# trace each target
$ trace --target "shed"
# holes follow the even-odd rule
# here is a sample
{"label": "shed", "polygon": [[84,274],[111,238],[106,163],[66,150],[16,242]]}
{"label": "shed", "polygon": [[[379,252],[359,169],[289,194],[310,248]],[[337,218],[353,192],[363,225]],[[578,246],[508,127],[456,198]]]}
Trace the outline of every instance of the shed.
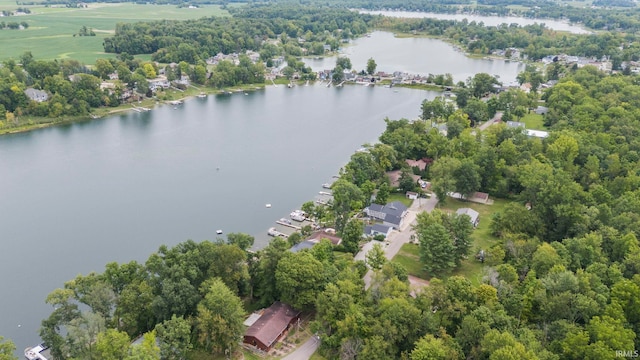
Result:
{"label": "shed", "polygon": [[475,229],[479,222],[479,213],[476,211],[470,208],[459,208],[456,212],[456,214],[461,215],[465,215],[469,216],[470,220]]}
{"label": "shed", "polygon": [[247,329],[242,342],[256,347],[261,350],[268,352],[286,333],[291,326],[299,319],[300,311],[295,310],[289,305],[276,301],[268,308],[264,312],[262,316]]}
{"label": "shed", "polygon": [[416,192],[407,191],[406,193],[406,197],[412,200],[416,200],[419,196],[420,195]]}

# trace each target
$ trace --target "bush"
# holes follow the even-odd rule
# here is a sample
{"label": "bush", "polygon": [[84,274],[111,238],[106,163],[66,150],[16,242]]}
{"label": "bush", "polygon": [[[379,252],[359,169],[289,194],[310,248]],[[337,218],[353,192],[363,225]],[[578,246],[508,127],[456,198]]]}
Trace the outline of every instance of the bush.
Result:
{"label": "bush", "polygon": [[374,236],[373,239],[377,241],[384,241],[386,237],[385,236],[381,234],[378,234]]}

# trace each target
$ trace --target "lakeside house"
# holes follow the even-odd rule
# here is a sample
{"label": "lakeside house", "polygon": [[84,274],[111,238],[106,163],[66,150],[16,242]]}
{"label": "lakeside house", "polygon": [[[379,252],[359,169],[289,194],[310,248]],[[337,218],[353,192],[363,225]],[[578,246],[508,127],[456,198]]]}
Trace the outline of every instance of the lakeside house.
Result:
{"label": "lakeside house", "polygon": [[243,343],[250,345],[266,352],[270,351],[279,340],[285,337],[290,327],[298,321],[300,317],[300,311],[296,310],[287,304],[276,301],[270,307],[266,309],[260,314],[254,314],[244,323],[250,327],[247,329],[243,338]]}
{"label": "lakeside house", "polygon": [[398,201],[394,201],[385,205],[376,204],[374,203],[364,209],[364,213],[369,217],[375,220],[381,221],[383,225],[385,225],[397,230],[401,227],[404,218],[408,209],[405,205]]}
{"label": "lakeside house", "polygon": [[47,92],[42,90],[40,90],[33,88],[27,88],[24,92],[26,96],[30,98],[32,100],[38,102],[43,102],[48,100],[49,96]]}
{"label": "lakeside house", "polygon": [[316,231],[309,236],[301,242],[295,245],[288,250],[292,252],[296,253],[305,249],[310,249],[314,246],[319,243],[324,239],[329,240],[332,244],[334,246],[340,245],[342,241],[341,237],[336,236],[335,230],[330,228],[325,229]]}

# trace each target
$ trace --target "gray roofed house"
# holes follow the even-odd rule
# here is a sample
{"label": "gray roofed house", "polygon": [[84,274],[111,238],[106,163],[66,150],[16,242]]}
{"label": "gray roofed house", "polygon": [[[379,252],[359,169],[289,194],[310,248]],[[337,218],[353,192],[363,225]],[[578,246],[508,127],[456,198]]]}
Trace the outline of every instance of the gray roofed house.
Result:
{"label": "gray roofed house", "polygon": [[35,101],[38,102],[43,102],[48,100],[49,96],[47,92],[45,91],[39,90],[32,88],[27,88],[24,92],[30,99]]}
{"label": "gray roofed house", "polygon": [[295,245],[288,250],[291,252],[296,253],[305,249],[310,249],[318,243],[317,241],[309,240],[305,240]]}
{"label": "gray roofed house", "polygon": [[369,225],[365,226],[364,231],[365,235],[368,236],[372,236],[381,235],[385,236],[385,238],[391,233],[392,229],[392,227],[386,225],[380,224],[372,224],[374,225]]}
{"label": "gray roofed house", "polygon": [[364,209],[364,212],[370,217],[377,220],[381,220],[383,224],[391,227],[395,229],[399,229],[402,223],[403,218],[406,214],[408,208],[405,205],[398,201],[394,201],[385,205],[375,204],[375,203]]}
{"label": "gray roofed house", "polygon": [[479,221],[479,213],[476,211],[470,208],[459,208],[456,212],[456,214],[461,215],[466,215],[470,217],[470,221],[473,225],[475,227],[478,225]]}

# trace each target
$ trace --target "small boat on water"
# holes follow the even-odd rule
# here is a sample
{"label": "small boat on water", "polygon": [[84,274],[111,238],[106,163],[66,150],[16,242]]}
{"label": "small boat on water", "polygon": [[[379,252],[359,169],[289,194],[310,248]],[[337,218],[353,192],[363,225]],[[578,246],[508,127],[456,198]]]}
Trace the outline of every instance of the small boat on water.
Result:
{"label": "small boat on water", "polygon": [[216,232],[216,234],[220,235],[224,233],[223,232],[221,229],[218,229]]}
{"label": "small boat on water", "polygon": [[196,96],[200,97],[198,98],[206,98],[207,96],[207,94],[203,92],[202,92]]}
{"label": "small boat on water", "polygon": [[271,208],[272,205],[269,203],[268,203],[264,206],[267,208]]}

